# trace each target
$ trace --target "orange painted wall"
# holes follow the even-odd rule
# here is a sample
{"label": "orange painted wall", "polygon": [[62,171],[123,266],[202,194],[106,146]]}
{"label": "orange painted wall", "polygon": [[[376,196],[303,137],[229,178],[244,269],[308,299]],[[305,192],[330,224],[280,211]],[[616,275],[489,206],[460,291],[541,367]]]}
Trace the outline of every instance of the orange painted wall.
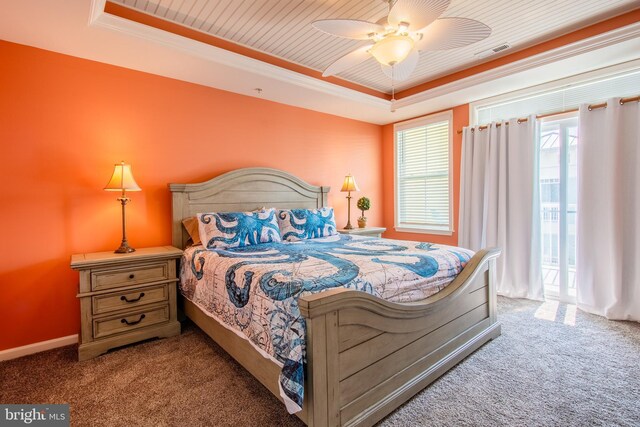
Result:
{"label": "orange painted wall", "polygon": [[460,174],[462,135],[456,132],[469,124],[469,104],[453,107],[453,156],[452,160],[453,174],[453,203],[454,233],[450,236],[416,233],[394,232],[394,191],[395,187],[394,166],[394,142],[393,123],[383,127],[382,146],[383,170],[384,207],[383,214],[385,226],[387,230],[384,236],[386,238],[432,242],[456,246],[458,241],[457,232],[459,206]]}
{"label": "orange painted wall", "polygon": [[0,178],[2,239],[0,246],[0,311],[5,319],[0,334],[0,350],[78,333],[80,309],[76,298],[78,275],[69,268],[70,255],[77,252],[113,250],[120,242],[120,208],[113,193],[102,191],[116,162],[123,159],[131,163],[134,175],[143,192],[133,193],[127,213],[129,243],[135,247],[170,244],[170,194],[166,185],[171,182],[198,182],[239,167],[263,166],[284,169],[315,185],[331,185],[330,204],[335,207],[339,227],[346,222],[346,202],[339,190],[345,174],[352,171],[364,195],[371,197],[373,208],[368,214],[371,224],[381,224],[385,205],[382,186],[381,127],[161,77],[1,41],[0,154],[3,161]]}

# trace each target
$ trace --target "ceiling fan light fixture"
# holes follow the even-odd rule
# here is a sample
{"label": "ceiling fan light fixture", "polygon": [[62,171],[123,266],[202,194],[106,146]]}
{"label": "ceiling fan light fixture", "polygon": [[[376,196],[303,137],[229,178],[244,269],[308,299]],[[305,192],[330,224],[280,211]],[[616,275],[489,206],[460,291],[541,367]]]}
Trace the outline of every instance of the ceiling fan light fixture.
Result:
{"label": "ceiling fan light fixture", "polygon": [[368,36],[369,39],[375,42],[377,42],[383,39],[384,38],[384,34],[376,33],[369,33]]}
{"label": "ceiling fan light fixture", "polygon": [[404,35],[392,35],[384,38],[373,45],[369,52],[379,63],[390,66],[402,62],[411,52],[414,46],[414,41],[411,37]]}
{"label": "ceiling fan light fixture", "polygon": [[381,66],[382,72],[394,81],[406,80],[417,67],[421,52],[445,50],[463,47],[484,39],[490,36],[492,30],[486,25],[473,19],[452,17],[441,17],[452,0],[382,0],[389,4],[388,15],[373,22],[356,19],[323,19],[313,22],[313,26],[319,30],[335,36],[357,40],[364,40],[368,42],[334,61],[323,72],[323,77],[339,74],[366,61],[373,56]]}

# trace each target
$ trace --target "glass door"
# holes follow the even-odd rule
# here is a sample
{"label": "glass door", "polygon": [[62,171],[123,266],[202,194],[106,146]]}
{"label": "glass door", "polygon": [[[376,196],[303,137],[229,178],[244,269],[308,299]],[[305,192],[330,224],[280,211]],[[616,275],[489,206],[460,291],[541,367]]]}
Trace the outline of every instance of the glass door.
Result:
{"label": "glass door", "polygon": [[542,271],[545,295],[546,297],[566,302],[574,303],[576,294],[576,235],[577,205],[577,169],[578,119],[576,113],[559,116],[549,117],[542,120],[540,135],[540,168],[539,172],[541,212]]}

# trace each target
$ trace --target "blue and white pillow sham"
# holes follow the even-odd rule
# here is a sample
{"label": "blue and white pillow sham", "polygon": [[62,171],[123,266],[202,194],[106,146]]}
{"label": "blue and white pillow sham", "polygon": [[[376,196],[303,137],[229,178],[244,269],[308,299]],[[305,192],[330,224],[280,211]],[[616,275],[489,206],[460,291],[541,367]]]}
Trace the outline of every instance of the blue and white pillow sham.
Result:
{"label": "blue and white pillow sham", "polygon": [[207,249],[219,249],[250,246],[262,243],[281,242],[281,237],[275,208],[251,212],[204,213],[197,214],[199,235],[203,243]]}
{"label": "blue and white pillow sham", "polygon": [[334,212],[333,208],[326,207],[319,209],[302,209],[280,210],[278,213],[278,223],[282,239],[288,241],[296,241],[315,238],[332,236],[337,234]]}

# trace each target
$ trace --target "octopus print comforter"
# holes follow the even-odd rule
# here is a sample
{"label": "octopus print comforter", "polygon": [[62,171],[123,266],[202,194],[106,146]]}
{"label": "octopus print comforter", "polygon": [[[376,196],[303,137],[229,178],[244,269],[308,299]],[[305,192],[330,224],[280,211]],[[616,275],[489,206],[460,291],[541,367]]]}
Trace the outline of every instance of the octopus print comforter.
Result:
{"label": "octopus print comforter", "polygon": [[301,410],[303,402],[305,346],[305,322],[299,313],[298,298],[302,295],[320,292],[326,289],[341,287],[362,291],[392,302],[409,302],[424,299],[440,291],[451,282],[471,258],[474,252],[464,249],[423,243],[344,235],[336,235],[328,237],[294,242],[267,243],[239,248],[206,250],[201,245],[185,249],[181,266],[181,290],[184,296],[221,323],[247,339],[263,354],[268,355],[282,367],[280,378],[281,394],[291,414]]}

